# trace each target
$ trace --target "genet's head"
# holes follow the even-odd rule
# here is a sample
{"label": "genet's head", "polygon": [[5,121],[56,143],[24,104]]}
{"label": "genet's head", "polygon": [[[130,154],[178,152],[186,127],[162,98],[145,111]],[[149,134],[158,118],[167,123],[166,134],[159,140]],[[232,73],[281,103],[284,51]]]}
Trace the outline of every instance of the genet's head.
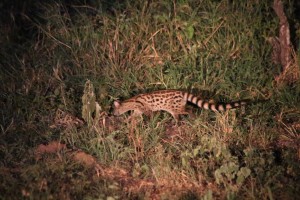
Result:
{"label": "genet's head", "polygon": [[128,110],[125,110],[123,105],[120,101],[116,100],[113,102],[113,115],[118,116],[122,114]]}
{"label": "genet's head", "polygon": [[113,103],[113,115],[118,116],[120,115],[119,111],[120,109],[119,108],[121,107],[121,103],[119,101],[115,100]]}

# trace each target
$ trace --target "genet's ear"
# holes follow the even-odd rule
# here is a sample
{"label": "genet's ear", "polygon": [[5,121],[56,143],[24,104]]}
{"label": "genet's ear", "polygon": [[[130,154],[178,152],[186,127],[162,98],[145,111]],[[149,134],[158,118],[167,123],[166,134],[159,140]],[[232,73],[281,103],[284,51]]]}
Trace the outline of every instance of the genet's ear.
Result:
{"label": "genet's ear", "polygon": [[113,103],[115,108],[117,108],[121,105],[120,101],[116,101],[118,100],[114,101],[114,103]]}

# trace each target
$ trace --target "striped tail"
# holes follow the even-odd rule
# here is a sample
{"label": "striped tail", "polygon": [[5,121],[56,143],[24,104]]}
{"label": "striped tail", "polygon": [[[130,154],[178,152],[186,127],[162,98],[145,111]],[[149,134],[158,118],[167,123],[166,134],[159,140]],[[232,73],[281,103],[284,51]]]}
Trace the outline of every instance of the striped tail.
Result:
{"label": "striped tail", "polygon": [[201,99],[191,94],[185,92],[184,97],[185,100],[194,104],[201,108],[208,109],[206,110],[219,111],[225,111],[231,109],[240,107],[247,104],[247,102],[245,101],[240,101],[229,103],[211,103],[207,101]]}

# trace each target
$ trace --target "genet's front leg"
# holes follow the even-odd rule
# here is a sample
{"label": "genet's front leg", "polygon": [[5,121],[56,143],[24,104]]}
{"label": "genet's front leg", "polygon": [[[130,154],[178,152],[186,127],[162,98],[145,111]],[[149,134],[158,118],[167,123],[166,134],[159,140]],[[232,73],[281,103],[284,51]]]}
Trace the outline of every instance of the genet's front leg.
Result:
{"label": "genet's front leg", "polygon": [[143,112],[141,110],[137,109],[135,110],[133,110],[135,111],[131,114],[130,119],[132,118],[136,118],[134,119],[141,117],[142,119],[142,116]]}

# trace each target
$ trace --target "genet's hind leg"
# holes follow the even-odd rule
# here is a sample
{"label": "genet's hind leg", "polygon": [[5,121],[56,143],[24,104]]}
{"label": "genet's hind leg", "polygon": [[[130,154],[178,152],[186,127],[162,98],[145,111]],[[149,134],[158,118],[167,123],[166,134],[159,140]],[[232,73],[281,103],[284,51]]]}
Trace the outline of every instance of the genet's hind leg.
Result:
{"label": "genet's hind leg", "polygon": [[190,118],[194,119],[196,116],[194,112],[193,113],[192,109],[188,109],[187,112],[187,113],[190,117]]}
{"label": "genet's hind leg", "polygon": [[179,110],[176,110],[176,112],[171,112],[171,113],[174,118],[176,122],[176,125],[179,121],[179,116],[181,115],[185,115],[190,114],[184,110],[186,109],[184,108],[183,108]]}
{"label": "genet's hind leg", "polygon": [[179,114],[175,113],[171,113],[176,122],[176,124],[179,120]]}
{"label": "genet's hind leg", "polygon": [[189,115],[190,113],[186,111],[185,107],[182,107],[178,112],[177,110],[177,114],[182,115]]}

